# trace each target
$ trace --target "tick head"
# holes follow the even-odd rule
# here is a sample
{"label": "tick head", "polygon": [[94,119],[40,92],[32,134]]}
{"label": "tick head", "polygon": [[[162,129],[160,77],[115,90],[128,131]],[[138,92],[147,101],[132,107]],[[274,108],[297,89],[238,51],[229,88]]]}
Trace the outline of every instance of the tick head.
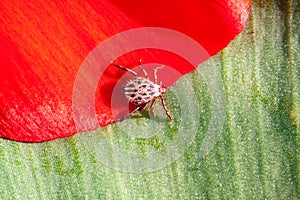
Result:
{"label": "tick head", "polygon": [[162,86],[159,88],[159,92],[162,94],[164,94],[166,92],[166,88]]}

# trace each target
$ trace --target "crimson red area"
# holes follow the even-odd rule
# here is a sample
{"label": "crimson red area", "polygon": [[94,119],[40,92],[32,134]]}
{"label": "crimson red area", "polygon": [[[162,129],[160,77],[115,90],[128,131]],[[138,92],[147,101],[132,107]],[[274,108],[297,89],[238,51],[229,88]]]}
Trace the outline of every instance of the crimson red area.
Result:
{"label": "crimson red area", "polygon": [[[73,119],[72,102],[73,85],[78,71],[86,56],[99,44],[117,33],[135,28],[152,26],[173,29],[191,37],[203,46],[210,55],[214,55],[226,46],[244,28],[249,13],[251,0],[185,0],[167,0],[163,1],[153,0],[138,1],[108,0],[80,0],[26,1],[16,0],[14,1],[1,1],[0,6],[0,66],[1,70],[0,77],[0,137],[23,142],[38,142],[71,136],[77,132]],[[114,86],[120,77],[120,72],[110,66],[101,77],[96,94],[96,108],[99,125],[104,126],[112,123],[116,120],[112,113],[110,100]],[[124,55],[124,57],[115,59],[123,65],[130,65],[142,58],[145,63],[150,62],[164,63],[175,68],[179,73],[184,74],[194,69],[195,66],[191,66],[185,61],[170,54],[147,50],[142,50]]]}

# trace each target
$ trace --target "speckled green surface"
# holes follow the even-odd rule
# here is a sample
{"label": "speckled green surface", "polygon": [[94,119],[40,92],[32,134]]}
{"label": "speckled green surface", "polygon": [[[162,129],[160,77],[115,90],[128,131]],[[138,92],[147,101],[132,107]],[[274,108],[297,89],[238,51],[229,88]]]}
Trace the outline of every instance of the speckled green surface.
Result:
{"label": "speckled green surface", "polygon": [[[217,66],[223,78],[226,97],[226,122],[221,136],[211,152],[204,159],[199,151],[207,125],[206,121],[210,119],[210,102],[205,85],[202,80],[196,72],[185,79],[193,83],[195,91],[199,91],[196,96],[198,106],[201,111],[198,121],[200,127],[192,144],[184,151],[184,155],[172,164],[152,172],[136,173],[117,171],[102,164],[92,152],[87,150],[88,144],[81,141],[85,134],[79,134],[74,137],[36,144],[19,143],[2,139],[0,141],[0,199],[137,199],[300,199],[300,75],[300,0],[274,1],[254,1],[249,21],[244,31],[225,49],[220,53],[212,58],[213,63]],[[96,138],[105,135],[111,140],[117,141],[119,145],[130,150],[138,150],[142,153],[163,147],[164,136],[148,140],[144,139],[134,141],[135,146],[130,146],[132,141],[128,139],[118,140],[124,136],[120,134],[109,135],[111,131],[115,129],[114,125],[99,130]],[[177,129],[171,126],[166,131],[169,140],[176,136],[171,134]],[[176,113],[176,103],[171,101],[170,109]],[[139,123],[144,123],[142,118]]]}

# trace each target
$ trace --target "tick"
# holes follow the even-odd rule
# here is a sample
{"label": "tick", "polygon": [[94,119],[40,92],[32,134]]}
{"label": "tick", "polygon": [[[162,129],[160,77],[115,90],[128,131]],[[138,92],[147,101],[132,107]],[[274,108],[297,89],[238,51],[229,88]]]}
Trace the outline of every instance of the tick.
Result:
{"label": "tick", "polygon": [[169,119],[174,120],[167,108],[163,95],[166,91],[166,88],[162,86],[162,82],[157,83],[157,70],[162,68],[164,66],[158,66],[154,68],[153,72],[154,82],[151,81],[146,71],[142,66],[141,59],[139,62],[140,71],[141,70],[145,77],[140,76],[139,77],[137,73],[130,69],[119,65],[112,62],[112,64],[120,69],[127,71],[134,76],[125,82],[122,88],[124,97],[131,103],[137,106],[133,111],[129,113],[126,117],[128,117],[137,111],[141,111],[145,109],[150,102],[150,114],[155,115],[153,109],[157,98],[160,98],[163,107]]}

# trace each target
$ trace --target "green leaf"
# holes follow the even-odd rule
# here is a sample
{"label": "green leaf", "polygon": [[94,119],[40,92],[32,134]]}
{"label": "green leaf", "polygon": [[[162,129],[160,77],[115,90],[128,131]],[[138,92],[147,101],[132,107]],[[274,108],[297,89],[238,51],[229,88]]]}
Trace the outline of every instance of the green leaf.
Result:
{"label": "green leaf", "polygon": [[300,199],[300,66],[300,14],[300,1],[254,1],[248,25],[243,32],[225,49],[219,54],[200,66],[196,71],[184,77],[167,92],[166,99],[169,109],[176,119],[172,122],[165,120],[165,114],[159,103],[155,108],[156,117],[152,117],[146,112],[90,133],[80,133],[72,137],[43,143],[21,143],[0,139],[0,199]]}

